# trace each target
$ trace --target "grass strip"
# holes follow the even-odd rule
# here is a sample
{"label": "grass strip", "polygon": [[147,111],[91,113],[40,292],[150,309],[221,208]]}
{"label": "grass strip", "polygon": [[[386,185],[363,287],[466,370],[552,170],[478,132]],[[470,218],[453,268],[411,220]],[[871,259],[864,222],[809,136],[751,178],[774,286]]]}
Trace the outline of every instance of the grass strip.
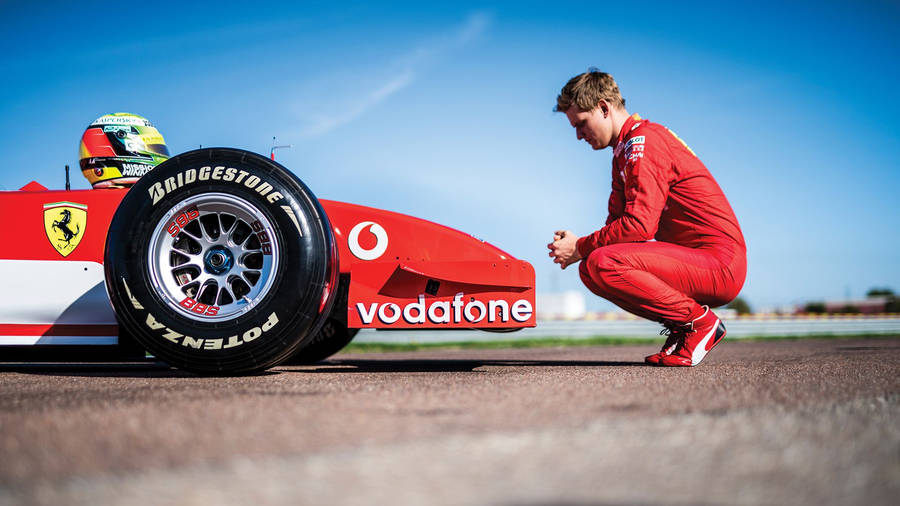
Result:
{"label": "grass strip", "polygon": [[[573,347],[628,345],[661,345],[665,339],[647,339],[620,337],[596,336],[585,338],[577,338],[555,337],[515,340],[442,342],[438,343],[356,343],[352,342],[341,351],[347,353],[367,353],[439,350],[507,349],[516,348]],[[789,341],[811,339],[851,339],[870,338],[885,339],[900,338],[900,336],[893,334],[869,334],[847,335],[823,334],[817,335],[761,336],[734,338],[728,342]]]}

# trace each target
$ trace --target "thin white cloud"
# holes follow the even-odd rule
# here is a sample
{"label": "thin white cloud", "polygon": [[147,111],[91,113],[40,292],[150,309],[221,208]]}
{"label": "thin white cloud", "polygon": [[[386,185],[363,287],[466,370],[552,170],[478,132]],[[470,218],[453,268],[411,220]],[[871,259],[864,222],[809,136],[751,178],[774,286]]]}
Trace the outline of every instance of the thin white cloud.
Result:
{"label": "thin white cloud", "polygon": [[442,54],[462,47],[470,43],[487,30],[492,19],[487,13],[479,12],[469,15],[464,23],[451,32],[438,39],[422,45],[399,59],[400,64],[409,67],[423,66],[437,58]]}
{"label": "thin white cloud", "polygon": [[382,102],[392,95],[406,87],[413,81],[414,75],[411,71],[407,71],[395,76],[379,87],[370,91],[361,98],[355,97],[346,97],[343,105],[332,109],[332,114],[320,114],[307,118],[308,124],[301,132],[301,136],[310,137],[324,134],[352,121],[363,114],[368,110]]}
{"label": "thin white cloud", "polygon": [[491,20],[489,15],[480,12],[469,15],[464,23],[441,38],[427,42],[400,57],[391,65],[385,65],[398,69],[389,76],[377,82],[368,82],[357,88],[335,97],[322,112],[314,113],[305,112],[301,117],[303,126],[298,134],[302,137],[312,137],[325,134],[353,121],[371,109],[412,84],[423,68],[433,63],[446,53],[467,45],[487,30]]}

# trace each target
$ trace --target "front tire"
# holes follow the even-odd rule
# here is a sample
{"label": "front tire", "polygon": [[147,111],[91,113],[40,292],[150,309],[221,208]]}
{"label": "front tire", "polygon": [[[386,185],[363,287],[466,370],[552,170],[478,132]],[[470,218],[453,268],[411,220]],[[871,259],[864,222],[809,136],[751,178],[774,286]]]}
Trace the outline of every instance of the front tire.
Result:
{"label": "front tire", "polygon": [[236,149],[214,148],[188,152],[170,159],[140,179],[122,201],[110,225],[105,254],[106,283],[110,298],[124,328],[153,355],[179,368],[202,374],[247,374],[262,371],[284,360],[316,333],[330,311],[338,268],[334,239],[327,217],[312,192],[284,167],[260,155]]}
{"label": "front tire", "polygon": [[293,356],[286,361],[285,365],[306,365],[320,362],[337,353],[349,344],[358,332],[359,328],[349,328],[347,321],[347,303],[350,280],[349,275],[341,275],[339,287],[335,298],[335,302],[332,310],[314,337],[299,347]]}

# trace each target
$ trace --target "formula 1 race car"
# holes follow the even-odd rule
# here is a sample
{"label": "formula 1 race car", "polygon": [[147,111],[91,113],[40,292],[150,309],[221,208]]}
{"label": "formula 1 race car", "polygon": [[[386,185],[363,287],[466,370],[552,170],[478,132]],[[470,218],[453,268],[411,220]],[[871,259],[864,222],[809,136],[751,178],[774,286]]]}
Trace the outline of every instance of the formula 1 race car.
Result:
{"label": "formula 1 race car", "polygon": [[289,361],[313,363],[341,350],[360,328],[395,329],[475,328],[501,330],[535,326],[533,266],[465,233],[417,218],[357,205],[318,199],[295,175],[273,160],[251,152],[227,148],[207,148],[174,156],[140,178],[131,189],[49,190],[33,181],[18,191],[0,192],[4,239],[0,245],[0,274],[7,288],[0,293],[0,359],[77,360],[87,355],[107,359],[143,358],[146,352],[174,366],[200,374],[249,374]]}

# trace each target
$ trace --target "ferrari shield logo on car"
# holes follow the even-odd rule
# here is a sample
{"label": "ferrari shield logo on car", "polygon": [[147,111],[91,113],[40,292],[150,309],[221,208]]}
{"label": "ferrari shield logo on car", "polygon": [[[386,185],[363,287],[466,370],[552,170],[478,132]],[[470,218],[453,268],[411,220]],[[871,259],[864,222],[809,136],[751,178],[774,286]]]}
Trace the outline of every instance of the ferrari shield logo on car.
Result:
{"label": "ferrari shield logo on car", "polygon": [[87,218],[87,205],[68,202],[43,204],[45,231],[51,245],[64,257],[68,256],[79,244],[85,231]]}

